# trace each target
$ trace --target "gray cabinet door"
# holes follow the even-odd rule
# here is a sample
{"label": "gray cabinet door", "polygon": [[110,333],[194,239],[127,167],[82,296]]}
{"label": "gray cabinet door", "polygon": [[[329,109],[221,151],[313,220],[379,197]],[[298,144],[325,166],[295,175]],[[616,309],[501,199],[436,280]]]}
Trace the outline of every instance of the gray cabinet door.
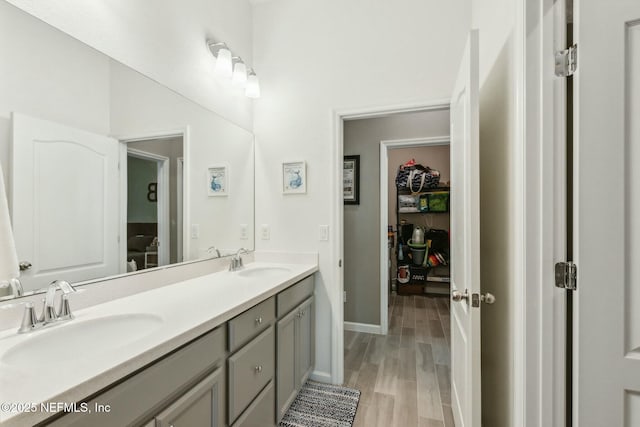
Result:
{"label": "gray cabinet door", "polygon": [[181,397],[168,407],[156,416],[156,427],[223,427],[225,420],[225,407],[224,403],[225,381],[224,368],[220,367],[188,391]]}
{"label": "gray cabinet door", "polygon": [[299,306],[299,315],[296,319],[297,326],[296,331],[297,350],[296,359],[296,383],[298,390],[303,386],[310,374],[314,364],[314,348],[315,344],[314,329],[314,323],[313,296]]}
{"label": "gray cabinet door", "polygon": [[275,419],[274,394],[274,390],[273,381],[271,381],[252,403],[245,412],[241,415],[233,426],[234,427],[267,427],[274,426]]}
{"label": "gray cabinet door", "polygon": [[229,424],[232,424],[254,399],[259,393],[272,379],[275,373],[275,338],[274,329],[271,325],[267,330],[241,349],[228,359],[229,382],[228,387],[228,416]]}
{"label": "gray cabinet door", "polygon": [[276,383],[277,421],[279,422],[296,395],[297,389],[295,360],[296,356],[296,327],[299,311],[295,310],[277,322],[277,364]]}

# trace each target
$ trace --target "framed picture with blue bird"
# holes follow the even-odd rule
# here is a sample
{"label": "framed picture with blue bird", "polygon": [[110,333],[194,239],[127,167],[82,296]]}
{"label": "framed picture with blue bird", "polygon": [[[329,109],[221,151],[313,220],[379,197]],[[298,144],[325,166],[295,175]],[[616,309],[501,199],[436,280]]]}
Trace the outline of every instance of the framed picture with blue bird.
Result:
{"label": "framed picture with blue bird", "polygon": [[287,162],[283,163],[282,168],[283,190],[283,194],[302,194],[306,193],[307,184],[306,179],[306,163],[303,161],[299,161],[295,162]]}
{"label": "framed picture with blue bird", "polygon": [[207,192],[210,197],[215,196],[227,196],[229,193],[229,175],[228,166],[224,165],[218,166],[210,166],[207,170]]}

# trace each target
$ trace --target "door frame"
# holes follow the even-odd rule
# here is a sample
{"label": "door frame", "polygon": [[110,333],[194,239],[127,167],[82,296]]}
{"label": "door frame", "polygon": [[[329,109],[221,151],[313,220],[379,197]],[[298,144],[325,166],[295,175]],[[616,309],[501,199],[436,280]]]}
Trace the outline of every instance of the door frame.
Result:
{"label": "door frame", "polygon": [[327,290],[329,302],[332,309],[331,340],[332,344],[331,353],[331,370],[330,381],[335,384],[342,384],[344,377],[344,307],[343,303],[344,281],[344,270],[342,265],[344,257],[344,204],[342,176],[343,172],[344,140],[344,121],[357,119],[385,117],[394,114],[449,109],[449,99],[440,99],[413,103],[348,109],[335,109],[331,111],[331,117],[333,132],[333,140],[331,144],[331,212],[330,226],[331,232],[330,253],[332,269],[331,281],[334,285]]}
{"label": "door frame", "polygon": [[565,0],[529,0],[518,2],[518,29],[524,48],[517,64],[519,86],[520,132],[524,140],[522,152],[522,187],[523,247],[524,288],[519,296],[525,309],[520,317],[524,323],[521,346],[523,350],[521,381],[527,385],[520,398],[520,412],[512,425],[535,426],[565,425],[568,416],[565,405],[567,389],[566,374],[567,307],[565,293],[554,286],[554,263],[565,260],[567,245],[566,201],[567,197],[566,179],[566,79],[554,77],[554,51],[566,49]]}
{"label": "door frame", "polygon": [[[127,157],[133,157],[144,160],[156,162],[157,166],[157,236],[160,243],[158,250],[158,266],[166,266],[170,260],[170,190],[169,186],[170,182],[170,158],[138,149],[134,149],[127,147]],[[122,203],[124,203],[126,194],[122,194]],[[126,226],[126,216],[122,218]]]}
{"label": "door frame", "polygon": [[[121,259],[126,259],[126,227],[127,207],[125,202],[127,191],[127,173],[126,160],[128,147],[127,143],[146,140],[181,137],[183,142],[184,171],[187,171],[183,178],[183,201],[182,216],[183,220],[182,233],[183,262],[188,260],[190,256],[190,239],[188,238],[190,225],[190,198],[191,178],[188,172],[190,167],[190,152],[191,148],[190,133],[191,133],[189,125],[184,127],[157,131],[144,132],[133,134],[127,134],[111,136],[120,142],[120,161],[119,165],[120,173],[120,181],[121,203],[120,207],[121,223],[120,235],[125,236],[121,241],[120,249],[121,253]],[[126,273],[126,264],[123,263],[121,273]]]}
{"label": "door frame", "polygon": [[388,286],[387,282],[388,266],[388,232],[389,216],[388,212],[389,206],[388,174],[389,162],[389,151],[394,149],[436,146],[446,146],[450,145],[450,135],[444,135],[442,136],[404,139],[382,140],[380,144],[380,255],[380,334],[385,335],[388,333]]}
{"label": "door frame", "polygon": [[[179,242],[183,241],[183,227],[181,226],[183,223],[183,209],[180,208],[184,206],[184,157],[179,157],[176,162],[177,180],[176,196],[177,210],[177,241]],[[184,254],[183,245],[177,245],[177,262],[183,262],[184,258]]]}

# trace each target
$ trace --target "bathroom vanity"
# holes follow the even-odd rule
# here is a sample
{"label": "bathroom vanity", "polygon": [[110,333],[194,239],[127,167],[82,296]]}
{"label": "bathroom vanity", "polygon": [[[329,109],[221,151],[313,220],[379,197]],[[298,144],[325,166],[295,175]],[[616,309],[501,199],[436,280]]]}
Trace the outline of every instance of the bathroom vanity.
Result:
{"label": "bathroom vanity", "polygon": [[[312,371],[314,362],[314,274],[318,264],[282,264],[258,262],[250,264],[236,272],[223,271],[119,299],[77,311],[75,319],[58,326],[20,335],[11,330],[0,332],[0,400],[11,402],[29,402],[37,410],[14,414],[2,413],[1,425],[106,426],[120,425],[161,426],[259,426],[276,425]],[[49,340],[68,341],[72,360],[65,360],[46,348]],[[28,365],[38,363],[32,345],[44,345],[42,359],[49,363],[33,367],[33,375],[26,377],[22,374]],[[13,355],[24,351],[26,360],[20,361]],[[40,403],[53,404],[44,411]],[[76,349],[75,342],[86,343]],[[66,407],[55,407],[62,402]]]}

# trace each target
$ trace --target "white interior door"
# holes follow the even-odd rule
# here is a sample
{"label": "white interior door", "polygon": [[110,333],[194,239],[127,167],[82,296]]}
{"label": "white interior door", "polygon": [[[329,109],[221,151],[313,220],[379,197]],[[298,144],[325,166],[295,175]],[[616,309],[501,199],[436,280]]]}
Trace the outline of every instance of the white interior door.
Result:
{"label": "white interior door", "polygon": [[478,73],[478,30],[471,30],[465,49],[451,100],[450,118],[451,124],[451,286],[452,293],[451,310],[451,356],[452,407],[456,427],[475,427],[481,425],[480,325],[480,275],[479,208],[479,134]]}
{"label": "white interior door", "polygon": [[640,112],[640,0],[578,0],[575,4],[575,40],[578,46],[578,62],[574,84],[574,260],[578,268],[578,287],[575,293],[574,318],[574,426],[640,426]]}
{"label": "white interior door", "polygon": [[119,208],[118,143],[114,139],[59,124],[13,113],[12,158],[12,219],[17,251],[19,259],[31,262],[33,267],[21,273],[21,280],[25,290],[38,289],[57,279],[75,282],[118,274],[118,242]]}

